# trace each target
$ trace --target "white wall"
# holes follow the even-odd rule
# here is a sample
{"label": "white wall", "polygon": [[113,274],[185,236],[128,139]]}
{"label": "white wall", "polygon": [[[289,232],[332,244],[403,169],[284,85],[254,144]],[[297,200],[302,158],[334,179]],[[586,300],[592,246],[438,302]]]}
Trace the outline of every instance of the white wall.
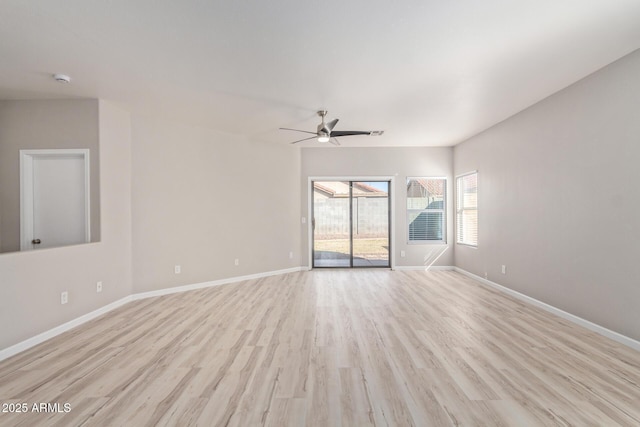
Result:
{"label": "white wall", "polygon": [[[447,207],[447,244],[408,244],[406,213],[406,177],[446,177],[448,181],[447,193],[452,194],[453,151],[451,147],[350,148],[342,147],[312,148],[302,148],[302,168],[301,173],[302,201],[301,210],[306,218],[311,217],[308,207],[309,188],[308,177],[352,177],[395,176],[395,185],[392,190],[395,194],[395,217],[392,222],[395,233],[395,245],[392,250],[396,266],[418,267],[431,265],[436,266],[453,266],[453,252],[451,243],[453,239],[453,226],[452,205]],[[300,225],[303,257],[302,261],[303,265],[310,266],[308,251],[309,246],[308,231],[309,223]],[[404,249],[406,256],[402,259],[399,254]]]}
{"label": "white wall", "polygon": [[[477,249],[457,245],[455,252],[456,265],[479,276],[486,274],[491,280],[634,339],[640,340],[640,171],[640,51],[637,51],[481,134],[455,147],[454,160],[456,175],[476,168],[479,172],[479,244]],[[507,275],[502,275],[499,269],[502,264],[507,265]]]}
{"label": "white wall", "polygon": [[[299,219],[300,215],[300,165],[299,150],[295,147],[257,143],[211,130],[139,116],[133,116],[133,281],[135,293],[182,285],[298,267],[300,263]],[[174,274],[174,265],[181,265],[181,275]],[[240,266],[233,265],[236,258],[240,260]],[[288,257],[291,251],[295,254],[292,260]]]}
{"label": "white wall", "polygon": [[[131,195],[130,188],[131,168],[130,153],[131,147],[129,114],[105,102],[99,101],[99,132],[101,200],[101,242],[36,251],[0,254],[0,349],[4,349],[131,294]],[[65,290],[69,292],[69,304],[60,305],[60,293]],[[96,293],[96,281],[103,281],[103,293]]]}

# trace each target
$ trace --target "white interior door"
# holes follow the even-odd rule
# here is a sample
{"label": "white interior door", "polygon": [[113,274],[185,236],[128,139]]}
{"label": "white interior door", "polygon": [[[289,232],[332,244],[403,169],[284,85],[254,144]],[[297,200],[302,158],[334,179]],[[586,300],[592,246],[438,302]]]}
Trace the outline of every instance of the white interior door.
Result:
{"label": "white interior door", "polygon": [[21,240],[22,250],[40,249],[90,242],[89,223],[89,209],[88,150],[23,150],[21,154],[22,176],[21,188],[22,202],[22,236]]}

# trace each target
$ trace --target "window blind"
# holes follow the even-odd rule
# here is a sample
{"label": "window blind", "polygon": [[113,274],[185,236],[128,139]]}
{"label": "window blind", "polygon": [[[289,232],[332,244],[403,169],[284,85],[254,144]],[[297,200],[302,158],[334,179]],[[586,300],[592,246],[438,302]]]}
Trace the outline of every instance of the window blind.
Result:
{"label": "window blind", "polygon": [[445,224],[446,178],[407,178],[407,208],[408,242],[420,242],[445,241]]}

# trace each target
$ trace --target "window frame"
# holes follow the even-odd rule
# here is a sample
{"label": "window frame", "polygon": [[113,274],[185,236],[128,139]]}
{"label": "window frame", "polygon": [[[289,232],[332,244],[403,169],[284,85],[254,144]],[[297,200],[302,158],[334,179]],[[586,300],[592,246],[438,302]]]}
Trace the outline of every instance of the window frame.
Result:
{"label": "window frame", "polygon": [[[476,248],[478,247],[479,239],[479,216],[478,199],[479,175],[477,170],[473,170],[456,176],[455,195],[456,204],[455,208],[456,212],[456,224],[455,229],[456,239],[456,244]],[[467,241],[461,241],[461,234],[460,225],[464,212],[468,212],[471,211],[476,211],[476,224],[475,243],[470,243]],[[476,207],[468,207],[464,206],[464,198],[461,196],[465,193],[461,187],[464,178],[472,175],[476,175]]]}
{"label": "window frame", "polygon": [[[448,195],[447,186],[448,184],[447,177],[441,176],[407,176],[405,181],[407,186],[411,180],[439,180],[443,181],[443,207],[439,209],[413,209],[408,207],[408,188],[405,191],[405,199],[406,219],[407,223],[406,226],[407,238],[406,240],[408,245],[447,244],[447,201]],[[411,222],[410,220],[411,214],[416,214],[426,213],[442,213],[441,229],[442,231],[442,239],[436,239],[412,240],[410,230]]]}

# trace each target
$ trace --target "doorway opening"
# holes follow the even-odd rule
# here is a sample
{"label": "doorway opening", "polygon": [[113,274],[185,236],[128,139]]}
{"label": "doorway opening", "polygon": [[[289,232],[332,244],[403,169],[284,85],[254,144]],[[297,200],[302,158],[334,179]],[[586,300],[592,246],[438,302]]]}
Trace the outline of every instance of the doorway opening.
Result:
{"label": "doorway opening", "polygon": [[319,181],[311,181],[312,199],[312,268],[332,267],[343,267],[347,268],[360,267],[390,267],[390,230],[391,226],[390,209],[390,192],[391,184],[390,180],[344,181]]}

